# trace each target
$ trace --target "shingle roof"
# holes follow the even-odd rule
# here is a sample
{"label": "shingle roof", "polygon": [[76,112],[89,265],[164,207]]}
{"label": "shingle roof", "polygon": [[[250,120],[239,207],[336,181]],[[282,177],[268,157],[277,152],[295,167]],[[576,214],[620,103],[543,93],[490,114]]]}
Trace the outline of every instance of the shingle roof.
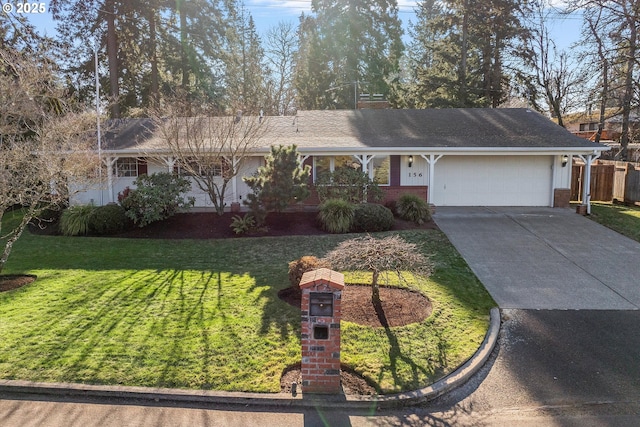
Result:
{"label": "shingle roof", "polygon": [[[301,151],[305,149],[350,149],[359,150],[367,148],[383,149],[422,148],[477,148],[504,149],[573,148],[603,150],[605,146],[577,137],[540,114],[527,109],[448,109],[388,110],[342,110],[300,111],[296,116],[268,117],[269,131],[264,140],[265,147],[274,144],[290,145],[295,143]],[[109,149],[134,149],[152,135],[150,128],[151,121],[146,118],[122,123],[121,131],[112,134],[103,147]],[[243,120],[253,119],[246,116]]]}

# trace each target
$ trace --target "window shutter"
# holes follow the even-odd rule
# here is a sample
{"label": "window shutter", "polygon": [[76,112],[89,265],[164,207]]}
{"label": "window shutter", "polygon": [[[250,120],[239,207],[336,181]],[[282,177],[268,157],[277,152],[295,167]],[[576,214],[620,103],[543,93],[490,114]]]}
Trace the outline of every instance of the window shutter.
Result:
{"label": "window shutter", "polygon": [[138,176],[145,174],[148,174],[148,168],[146,159],[138,159],[137,163],[138,171]]}

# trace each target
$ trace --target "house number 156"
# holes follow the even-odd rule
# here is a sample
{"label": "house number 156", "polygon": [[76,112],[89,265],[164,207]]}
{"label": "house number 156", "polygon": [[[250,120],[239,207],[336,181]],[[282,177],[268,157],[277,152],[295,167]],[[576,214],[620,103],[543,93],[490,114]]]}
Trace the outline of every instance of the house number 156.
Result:
{"label": "house number 156", "polygon": [[424,175],[420,172],[421,173],[415,172],[409,172],[409,177],[412,178],[418,177],[422,177]]}

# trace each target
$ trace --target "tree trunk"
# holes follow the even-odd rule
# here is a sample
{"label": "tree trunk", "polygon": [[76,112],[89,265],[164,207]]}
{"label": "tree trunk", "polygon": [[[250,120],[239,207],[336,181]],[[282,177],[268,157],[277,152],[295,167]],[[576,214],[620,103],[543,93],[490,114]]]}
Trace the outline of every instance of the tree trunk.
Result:
{"label": "tree trunk", "polygon": [[151,106],[155,108],[159,103],[159,81],[158,68],[157,47],[156,16],[156,11],[152,9],[149,13],[150,50],[151,50],[151,86],[150,90],[151,94]]}
{"label": "tree trunk", "polygon": [[631,109],[631,105],[634,93],[634,82],[633,77],[634,71],[637,41],[636,13],[631,11],[627,11],[627,25],[629,28],[629,35],[625,76],[625,90],[622,108],[622,133],[620,141],[621,148],[620,155],[620,160],[627,160],[629,137],[629,124]]}
{"label": "tree trunk", "polygon": [[118,58],[118,43],[115,22],[115,10],[114,1],[107,1],[105,4],[106,12],[105,14],[107,22],[107,49],[109,70],[111,106],[110,106],[112,118],[120,118],[119,93],[119,81]]}
{"label": "tree trunk", "polygon": [[604,128],[605,123],[605,119],[607,98],[607,94],[609,89],[608,76],[608,63],[604,56],[602,57],[603,63],[603,74],[602,93],[602,97],[600,101],[600,109],[598,129],[595,138],[595,142],[599,143],[602,137],[602,133]]}
{"label": "tree trunk", "polygon": [[379,271],[373,271],[372,286],[372,301],[374,304],[382,302],[381,301],[380,296],[380,292],[378,283]]}
{"label": "tree trunk", "polygon": [[467,76],[466,72],[467,66],[467,56],[468,34],[468,16],[469,4],[468,0],[464,0],[464,5],[462,29],[462,39],[460,65],[459,75],[460,99],[462,106],[467,107]]}
{"label": "tree trunk", "polygon": [[28,212],[26,212],[22,219],[20,223],[14,230],[10,232],[9,236],[5,243],[2,255],[0,255],[0,273],[2,272],[12,250],[14,243],[20,238],[22,233],[36,213],[36,209],[35,206],[30,206]]}
{"label": "tree trunk", "polygon": [[178,9],[180,24],[181,59],[182,77],[182,85],[185,90],[188,88],[189,84],[190,68],[189,69],[188,52],[187,27],[187,19],[186,12],[184,9],[185,0],[177,0]]}

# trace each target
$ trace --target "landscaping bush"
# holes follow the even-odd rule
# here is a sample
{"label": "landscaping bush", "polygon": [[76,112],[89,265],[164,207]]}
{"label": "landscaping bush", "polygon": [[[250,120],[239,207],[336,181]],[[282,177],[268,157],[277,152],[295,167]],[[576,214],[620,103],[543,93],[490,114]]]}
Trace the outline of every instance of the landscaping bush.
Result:
{"label": "landscaping bush", "polygon": [[109,204],[95,208],[90,216],[89,221],[90,231],[99,235],[106,235],[115,234],[123,231],[126,227],[128,220],[123,207],[115,204]]}
{"label": "landscaping bush", "polygon": [[90,227],[91,217],[96,208],[92,205],[79,205],[70,207],[64,210],[60,218],[59,228],[61,233],[66,236],[70,236],[87,235],[91,229]]}
{"label": "landscaping bush", "polygon": [[150,223],[168,218],[176,214],[179,210],[193,206],[195,199],[191,197],[186,199],[181,195],[191,190],[190,180],[167,173],[159,173],[157,174],[138,176],[135,181],[136,189],[127,188],[118,195],[118,200],[124,209],[127,217],[140,227],[144,227]]}
{"label": "landscaping bush", "polygon": [[329,199],[320,205],[318,217],[323,229],[331,233],[346,233],[351,230],[354,218],[354,214],[355,208],[353,204],[347,201],[339,199]]}
{"label": "landscaping bush", "polygon": [[252,229],[256,227],[256,222],[254,218],[251,214],[245,214],[243,217],[239,215],[235,215],[232,219],[230,226],[234,233],[238,235],[246,233]]}
{"label": "landscaping bush", "polygon": [[394,200],[390,200],[390,201],[385,202],[384,206],[388,208],[392,213],[395,216],[393,217],[398,216],[397,203],[398,202]]}
{"label": "landscaping bush", "polygon": [[414,222],[419,225],[429,221],[431,218],[429,207],[426,201],[418,196],[413,194],[402,194],[397,203],[397,210],[399,217],[405,220]]}
{"label": "landscaping bush", "polygon": [[381,204],[362,203],[355,207],[353,226],[353,230],[363,232],[377,232],[390,230],[393,226],[395,221],[392,211]]}
{"label": "landscaping bush", "polygon": [[330,264],[327,262],[314,256],[304,256],[294,261],[293,261],[288,264],[289,269],[288,272],[291,287],[297,288],[304,273],[310,271],[321,268],[330,268]]}

